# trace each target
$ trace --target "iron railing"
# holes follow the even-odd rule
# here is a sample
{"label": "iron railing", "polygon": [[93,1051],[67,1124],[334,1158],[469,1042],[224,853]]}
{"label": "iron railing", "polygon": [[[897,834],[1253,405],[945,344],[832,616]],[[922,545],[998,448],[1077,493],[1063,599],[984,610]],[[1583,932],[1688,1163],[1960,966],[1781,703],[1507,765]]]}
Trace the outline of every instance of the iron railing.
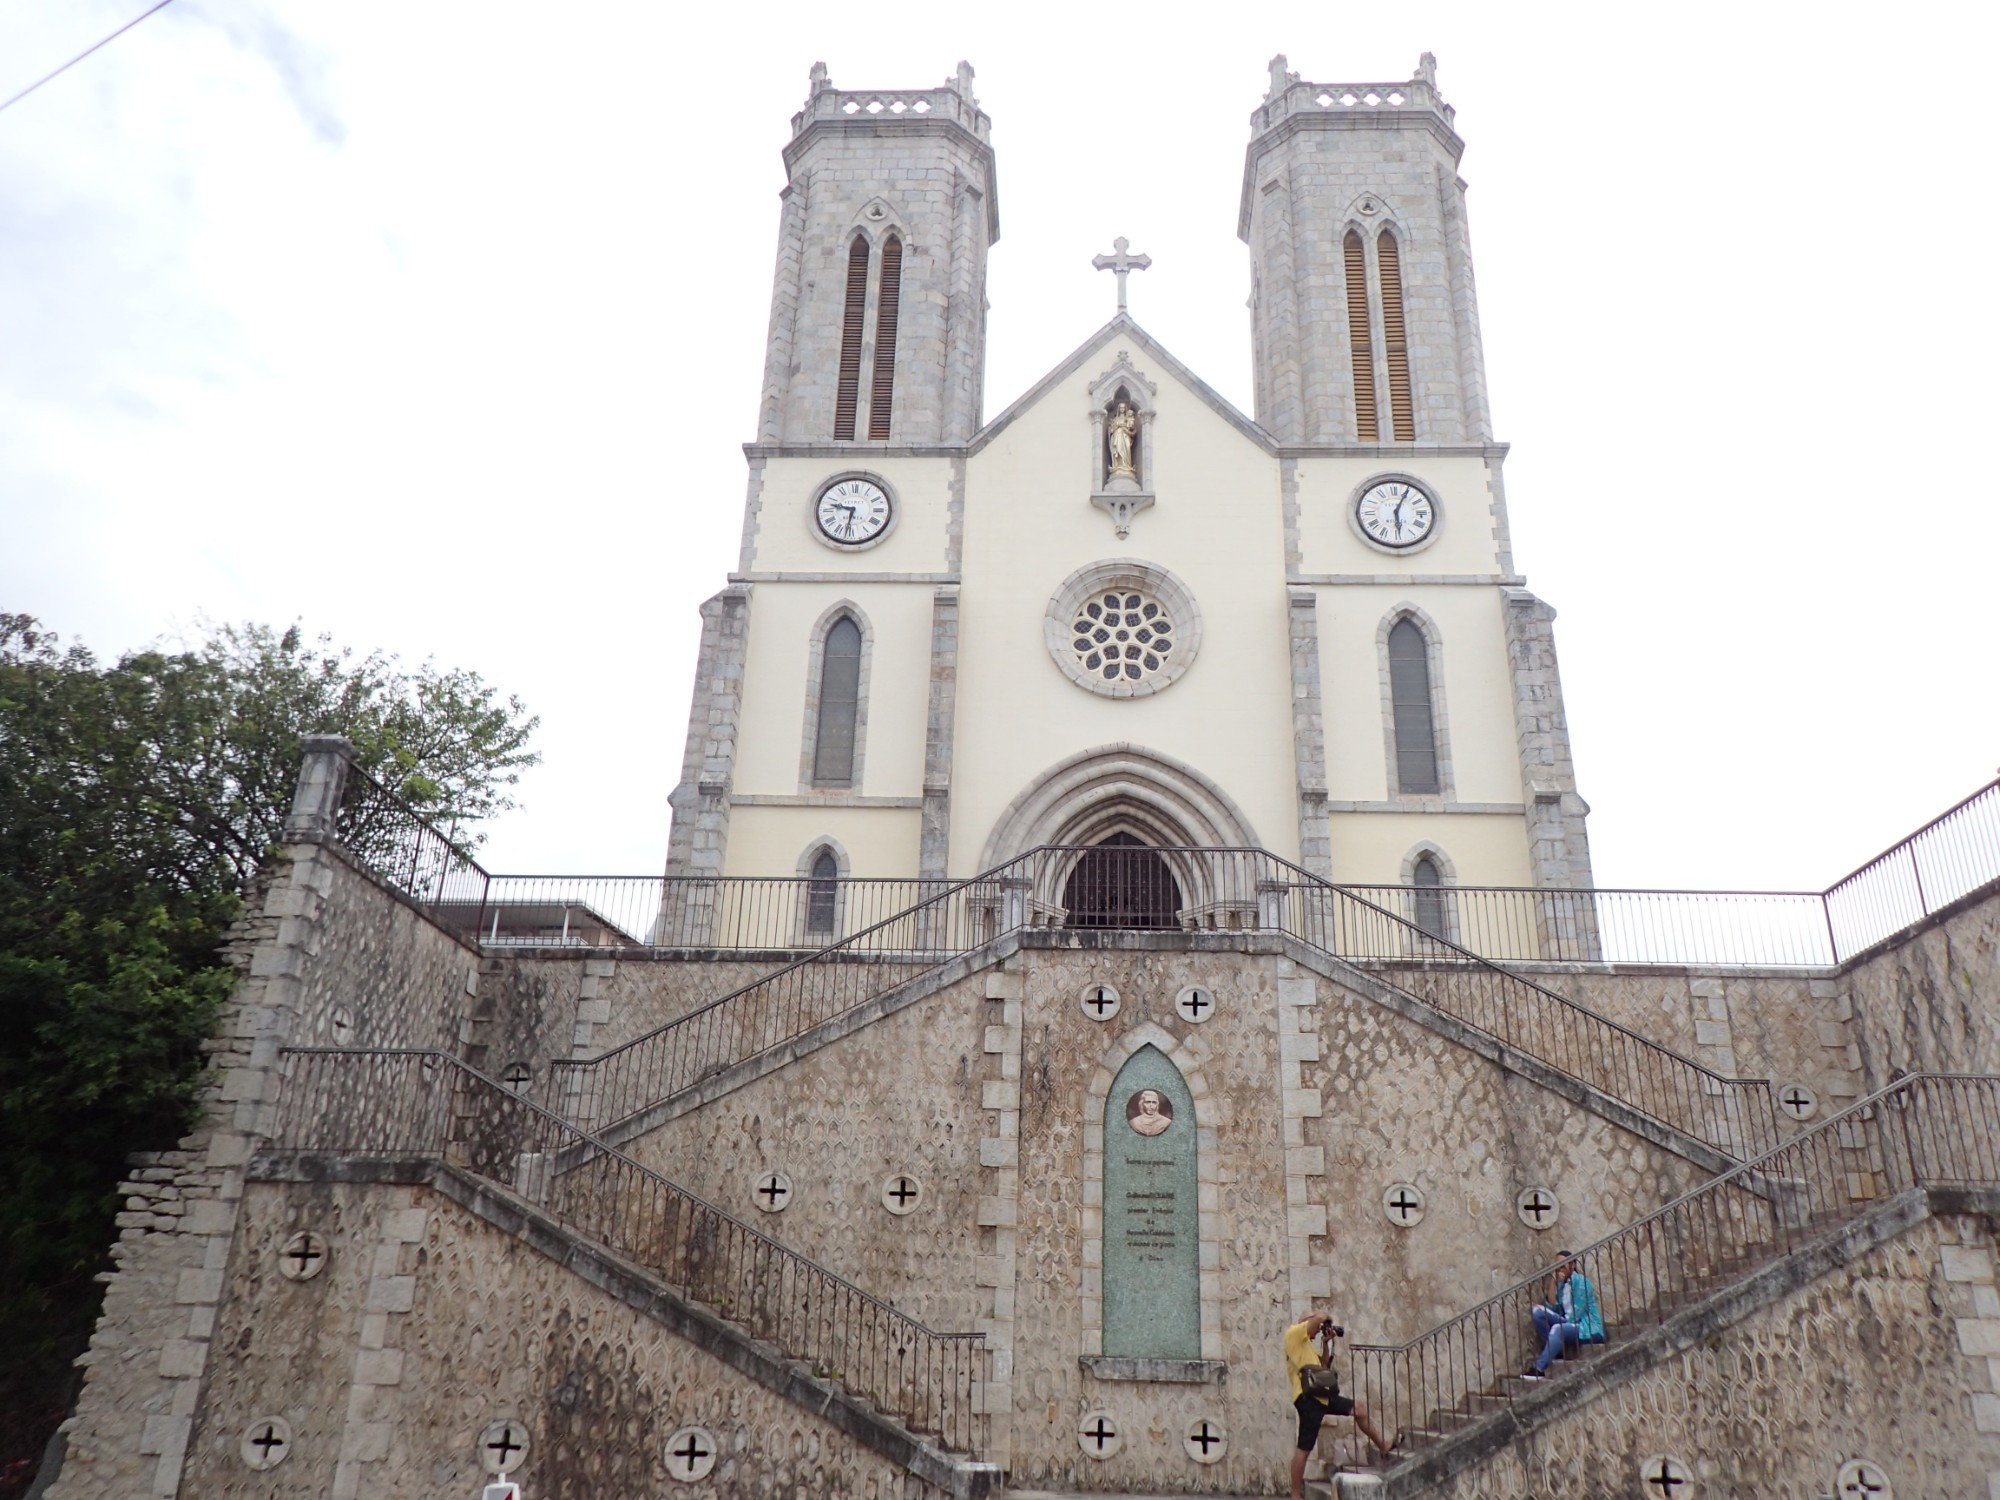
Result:
{"label": "iron railing", "polygon": [[1282,931],[1338,960],[1369,962],[1376,979],[1732,1157],[1756,1153],[1775,1139],[1769,1082],[1728,1078],[1261,849],[1042,846],[697,1008],[594,1059],[555,1063],[553,1101],[569,1116],[602,1131],[632,1120],[717,1073],[785,1047],[814,1027],[850,1012],[1004,934],[1032,928]]}
{"label": "iron railing", "polygon": [[469,844],[456,837],[456,829],[442,832],[358,765],[349,765],[335,823],[336,838],[355,858],[420,906],[436,910],[478,908],[486,898],[489,875],[471,856]]}
{"label": "iron railing", "polygon": [[[513,1188],[569,1230],[648,1270],[725,1318],[950,1450],[978,1454],[983,1448],[984,1334],[938,1332],[677,1185],[448,1054],[414,1049],[286,1048],[269,1149],[359,1156],[434,1157]],[[549,1169],[560,1154],[568,1169]]]}
{"label": "iron railing", "polygon": [[[2000,1077],[1928,1074],[1911,1076],[1852,1106],[1791,1141],[1748,1161],[1579,1252],[1576,1263],[1594,1289],[1612,1341],[1623,1338],[1818,1237],[1891,1194],[1912,1186],[2000,1186]],[[1383,1431],[1408,1430],[1422,1443],[1469,1424],[1520,1391],[1514,1380],[1540,1351],[1530,1310],[1548,1291],[1553,1265],[1401,1346],[1356,1344],[1351,1349],[1352,1385]]]}
{"label": "iron railing", "polygon": [[1812,968],[1838,965],[2000,878],[2000,780],[1981,789],[1823,892],[1678,891],[1613,888],[1558,890],[1512,887],[1449,886],[1432,889],[1381,885],[1344,887],[1490,959],[1505,962],[1651,963],[1719,967]]}
{"label": "iron railing", "polygon": [[2000,878],[2000,779],[1951,808],[1830,887],[1824,896],[1830,940],[1838,957],[1846,959]]}
{"label": "iron railing", "polygon": [[[1823,892],[1724,891],[1345,884],[1342,888],[1484,958],[1499,962],[1653,963],[1710,967],[1811,968],[1834,966],[2000,878],[2000,782],[1996,780]],[[840,878],[529,876],[493,876],[488,900],[445,918],[486,944],[812,951],[866,930],[896,936],[888,919],[955,884],[941,881]]]}
{"label": "iron railing", "polygon": [[903,911],[944,884],[910,879],[701,877],[695,878],[494,875],[478,923],[478,940],[489,946],[599,946],[726,950],[815,950]]}

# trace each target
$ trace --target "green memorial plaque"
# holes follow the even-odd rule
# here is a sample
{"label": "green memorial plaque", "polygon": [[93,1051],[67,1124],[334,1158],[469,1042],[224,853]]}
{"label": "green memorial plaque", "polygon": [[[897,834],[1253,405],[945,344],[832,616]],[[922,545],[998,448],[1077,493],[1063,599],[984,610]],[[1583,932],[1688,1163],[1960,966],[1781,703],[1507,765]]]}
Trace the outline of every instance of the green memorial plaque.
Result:
{"label": "green memorial plaque", "polygon": [[1120,1071],[1107,1101],[1104,1122],[1103,1272],[1103,1353],[1108,1356],[1196,1360],[1201,1358],[1196,1135],[1192,1098],[1177,1068],[1150,1044],[1134,1054]]}

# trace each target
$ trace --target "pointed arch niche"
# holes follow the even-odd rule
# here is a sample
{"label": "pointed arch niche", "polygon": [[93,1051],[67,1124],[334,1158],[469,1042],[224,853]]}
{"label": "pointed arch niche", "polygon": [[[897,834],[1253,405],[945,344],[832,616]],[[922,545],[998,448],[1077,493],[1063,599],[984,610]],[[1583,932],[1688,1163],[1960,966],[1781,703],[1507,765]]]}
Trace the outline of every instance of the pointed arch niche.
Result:
{"label": "pointed arch niche", "polygon": [[[1120,350],[1112,366],[1091,384],[1088,395],[1092,437],[1091,460],[1091,503],[1111,516],[1118,539],[1128,537],[1134,516],[1155,504],[1154,481],[1156,457],[1154,437],[1157,385],[1134,366],[1128,351]],[[1130,421],[1126,428],[1130,451],[1130,464],[1120,466],[1114,447],[1114,431],[1123,409],[1130,408]]]}
{"label": "pointed arch niche", "polygon": [[1178,925],[1186,930],[1244,930],[1258,926],[1257,893],[1247,877],[1253,865],[1191,858],[1179,851],[1203,848],[1257,848],[1262,844],[1246,816],[1217,784],[1194,769],[1154,750],[1119,742],[1079,753],[1049,768],[1017,796],[998,819],[981,853],[979,869],[990,869],[1041,845],[1061,845],[1076,851],[1065,858],[1039,861],[1034,886],[1027,894],[1029,921],[1052,928],[1068,924],[1068,883],[1091,851],[1123,836],[1132,843],[1159,850],[1179,900]]}
{"label": "pointed arch niche", "polygon": [[[1147,1021],[1120,1035],[1105,1049],[1086,1087],[1083,1147],[1083,1273],[1080,1283],[1081,1354],[1098,1379],[1209,1381],[1221,1379],[1226,1355],[1222,1338],[1220,1268],[1224,1225],[1214,1148],[1203,1149],[1218,1124],[1216,1103],[1195,1056],[1162,1027]],[[1165,1129],[1149,1136],[1135,1129],[1128,1115],[1146,1090],[1159,1095],[1159,1110],[1175,1116]],[[1164,1233],[1169,1223],[1193,1229],[1191,1246],[1184,1235]]]}

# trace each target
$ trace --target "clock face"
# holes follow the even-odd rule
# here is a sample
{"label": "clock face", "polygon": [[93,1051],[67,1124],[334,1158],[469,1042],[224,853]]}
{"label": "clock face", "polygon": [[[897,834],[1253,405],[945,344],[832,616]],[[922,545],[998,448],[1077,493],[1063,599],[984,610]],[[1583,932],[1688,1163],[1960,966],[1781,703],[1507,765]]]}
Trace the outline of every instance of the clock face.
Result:
{"label": "clock face", "polygon": [[875,540],[885,532],[891,518],[891,501],[882,487],[866,479],[850,478],[836,481],[821,492],[815,504],[815,518],[820,531],[829,540],[841,545],[856,546]]}
{"label": "clock face", "polygon": [[1431,536],[1437,520],[1436,506],[1431,497],[1415,485],[1403,480],[1387,480],[1374,485],[1364,492],[1356,503],[1356,519],[1363,533],[1385,547],[1404,548],[1413,546]]}

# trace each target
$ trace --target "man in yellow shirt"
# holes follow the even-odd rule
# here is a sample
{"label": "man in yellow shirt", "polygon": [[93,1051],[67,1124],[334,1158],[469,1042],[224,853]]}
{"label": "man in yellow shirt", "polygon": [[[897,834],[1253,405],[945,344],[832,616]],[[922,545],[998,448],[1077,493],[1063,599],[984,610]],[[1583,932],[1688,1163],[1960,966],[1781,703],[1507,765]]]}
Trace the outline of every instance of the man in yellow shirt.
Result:
{"label": "man in yellow shirt", "polygon": [[[1371,1422],[1363,1403],[1337,1393],[1315,1396],[1305,1393],[1302,1370],[1332,1365],[1333,1341],[1345,1332],[1332,1326],[1329,1313],[1315,1311],[1285,1331],[1283,1345],[1298,1422],[1296,1450],[1291,1461],[1291,1500],[1302,1500],[1306,1461],[1315,1447],[1322,1423],[1328,1415],[1349,1416],[1387,1460],[1397,1444],[1385,1440]],[[1321,1340],[1321,1348],[1315,1349],[1315,1339]]]}

